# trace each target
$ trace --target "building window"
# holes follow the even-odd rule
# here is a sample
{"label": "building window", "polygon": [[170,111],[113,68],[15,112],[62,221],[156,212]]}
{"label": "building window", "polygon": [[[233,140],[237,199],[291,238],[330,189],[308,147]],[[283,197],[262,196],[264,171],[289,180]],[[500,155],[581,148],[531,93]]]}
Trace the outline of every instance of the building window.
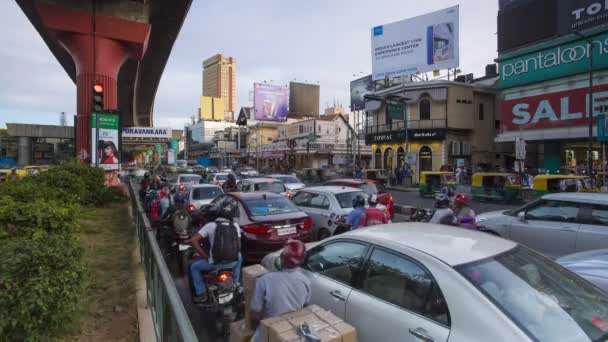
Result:
{"label": "building window", "polygon": [[479,105],[479,119],[480,121],[484,120],[484,105],[485,104],[481,103]]}
{"label": "building window", "polygon": [[419,106],[419,116],[420,120],[430,120],[431,116],[431,105],[430,100],[426,99],[424,99],[420,101]]}

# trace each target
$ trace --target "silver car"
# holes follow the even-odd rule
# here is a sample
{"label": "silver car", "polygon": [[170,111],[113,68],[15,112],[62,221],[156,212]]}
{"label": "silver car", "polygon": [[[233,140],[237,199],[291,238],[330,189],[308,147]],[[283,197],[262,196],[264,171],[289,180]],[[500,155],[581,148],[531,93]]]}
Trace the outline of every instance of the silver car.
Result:
{"label": "silver car", "polygon": [[604,249],[600,250],[595,250],[577,253],[570,255],[558,258],[557,262],[571,271],[588,280],[608,292],[608,249]]}
{"label": "silver car", "polygon": [[288,190],[293,191],[299,190],[305,188],[306,186],[301,180],[296,177],[291,175],[279,174],[270,174],[272,175],[268,175],[268,177],[277,179],[283,182],[287,188]]}
{"label": "silver car", "polygon": [[552,258],[587,250],[608,248],[608,195],[597,193],[558,193],[543,196],[540,200],[533,202],[515,210],[489,212],[478,215],[477,222],[483,230],[512,240],[527,246]]}
{"label": "silver car", "polygon": [[608,295],[587,281],[564,269],[558,264],[527,248],[507,240],[470,230],[422,223],[398,223],[360,229],[326,239],[309,250],[299,271],[311,281],[312,297],[311,302],[331,311],[355,327],[360,342],[398,341],[409,342],[432,341],[438,342],[589,341],[605,341],[608,337]]}
{"label": "silver car", "polygon": [[290,196],[287,189],[283,183],[279,180],[271,178],[260,177],[256,178],[249,178],[239,181],[237,185],[240,192],[270,192],[283,195],[283,196],[288,197]]}
{"label": "silver car", "polygon": [[208,184],[213,184],[221,187],[228,178],[229,173],[225,172],[217,172],[219,173],[214,173],[209,176]]}
{"label": "silver car", "polygon": [[[313,221],[313,234],[319,241],[335,234],[338,221],[347,217],[353,209],[352,202],[354,197],[358,195],[367,200],[368,195],[365,192],[357,188],[338,186],[319,186],[315,187],[306,188],[297,192],[292,199],[295,205],[310,216]],[[386,211],[386,207],[378,204],[377,208]]]}
{"label": "silver car", "polygon": [[218,197],[224,193],[221,187],[215,185],[205,184],[196,184],[198,185],[193,185],[189,192],[188,199],[188,209],[191,211],[198,210],[202,206],[211,203],[214,199]]}

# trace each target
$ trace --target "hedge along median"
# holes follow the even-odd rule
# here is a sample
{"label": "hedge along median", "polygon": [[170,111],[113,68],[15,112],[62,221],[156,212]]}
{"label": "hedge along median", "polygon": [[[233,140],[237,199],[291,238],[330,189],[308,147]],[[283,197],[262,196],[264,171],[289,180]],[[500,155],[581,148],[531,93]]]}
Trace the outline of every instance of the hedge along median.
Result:
{"label": "hedge along median", "polygon": [[77,222],[80,206],[105,206],[125,199],[123,194],[117,188],[104,188],[104,170],[82,166],[74,161],[33,176],[29,176],[20,181],[0,185],[0,340],[27,340],[34,341],[54,339],[66,333],[66,327],[73,327],[80,304],[79,300],[84,288],[86,272],[82,260],[83,251],[78,241],[80,228]]}

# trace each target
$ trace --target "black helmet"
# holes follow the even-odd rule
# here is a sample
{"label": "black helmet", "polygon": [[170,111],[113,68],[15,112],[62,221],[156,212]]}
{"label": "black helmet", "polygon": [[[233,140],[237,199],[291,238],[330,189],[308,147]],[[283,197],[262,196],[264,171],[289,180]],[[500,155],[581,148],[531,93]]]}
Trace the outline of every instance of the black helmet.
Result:
{"label": "black helmet", "polygon": [[150,173],[148,172],[147,171],[144,175],[144,178],[149,178],[150,177]]}
{"label": "black helmet", "polygon": [[442,193],[437,193],[435,196],[435,208],[446,208],[448,207],[450,203],[450,199],[449,198],[446,194]]}
{"label": "black helmet", "polygon": [[353,197],[352,202],[353,208],[362,207],[366,206],[365,205],[365,200],[363,196],[361,195],[357,195]]}
{"label": "black helmet", "polygon": [[235,179],[235,178],[234,174],[230,173],[228,175],[228,179]]}
{"label": "black helmet", "polygon": [[233,221],[237,213],[238,207],[237,205],[230,203],[222,206],[223,207],[218,208],[217,217],[218,218],[222,218],[231,221]]}

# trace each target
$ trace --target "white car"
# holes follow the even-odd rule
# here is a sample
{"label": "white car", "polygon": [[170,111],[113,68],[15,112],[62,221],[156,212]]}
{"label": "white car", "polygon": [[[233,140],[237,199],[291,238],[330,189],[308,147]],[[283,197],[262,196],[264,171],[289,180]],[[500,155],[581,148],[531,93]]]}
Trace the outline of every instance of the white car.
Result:
{"label": "white car", "polygon": [[255,177],[259,176],[259,175],[258,171],[251,167],[243,167],[239,169],[238,172],[242,177]]}
{"label": "white car", "polygon": [[558,193],[546,195],[539,200],[526,205],[518,209],[489,212],[478,215],[476,220],[482,230],[507,238],[527,246],[549,257],[554,258],[578,252],[595,249],[608,248],[608,195],[599,193],[590,193],[577,192],[573,193]]}
{"label": "white car", "polygon": [[[338,221],[347,217],[353,209],[352,201],[355,196],[362,196],[365,200],[369,196],[363,191],[357,188],[338,186],[319,186],[315,187],[306,188],[297,192],[292,198],[295,205],[310,216],[313,221],[313,234],[319,241],[335,234]],[[377,208],[386,212],[386,207],[378,203]]]}
{"label": "white car", "polygon": [[533,251],[514,242],[470,230],[423,223],[397,223],[359,229],[326,239],[307,251],[303,265],[296,270],[311,281],[312,303],[329,310],[356,328],[359,342],[399,341],[408,342],[432,341],[437,342],[604,341],[608,340],[608,294],[554,262]]}
{"label": "white car", "polygon": [[217,172],[219,173],[214,173],[209,176],[208,184],[213,184],[221,187],[228,178],[228,175],[232,173],[222,172]]}
{"label": "white car", "polygon": [[279,174],[272,174],[268,176],[268,177],[277,179],[283,182],[287,188],[288,190],[293,191],[299,190],[305,188],[306,186],[301,180],[296,177],[291,175]]}
{"label": "white car", "polygon": [[286,197],[291,198],[292,195],[281,181],[273,178],[266,178],[260,177],[258,178],[249,178],[239,181],[237,185],[240,192],[270,192],[282,195]]}
{"label": "white car", "polygon": [[207,184],[198,184],[192,186],[189,192],[188,197],[188,210],[192,212],[201,208],[201,206],[209,204],[216,198],[224,193],[221,187],[215,185]]}

